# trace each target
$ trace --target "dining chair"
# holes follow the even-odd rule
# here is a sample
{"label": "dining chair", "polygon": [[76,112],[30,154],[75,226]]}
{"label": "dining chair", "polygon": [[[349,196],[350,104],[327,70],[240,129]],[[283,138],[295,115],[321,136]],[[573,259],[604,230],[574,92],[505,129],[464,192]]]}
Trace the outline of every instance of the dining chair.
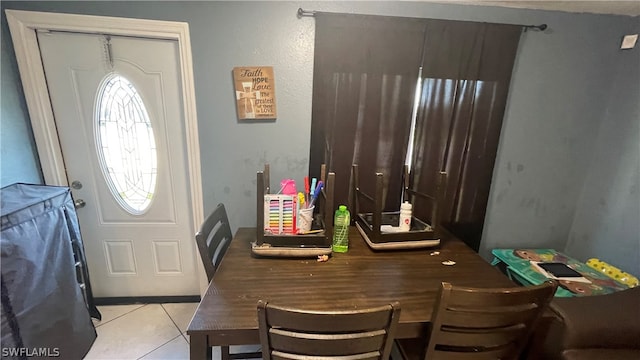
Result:
{"label": "dining chair", "polygon": [[558,284],[556,280],[550,280],[540,285],[527,287],[485,289],[454,286],[444,281],[441,285],[433,312],[431,329],[428,339],[403,339],[395,341],[399,351],[404,359],[445,359],[449,360],[466,359],[473,360],[492,359],[518,359],[538,321],[554,295]]}
{"label": "dining chair", "polygon": [[195,236],[198,248],[209,283],[210,282],[219,266],[226,251],[232,239],[232,234],[226,211],[224,204],[220,203],[215,209],[207,218]]}
{"label": "dining chair", "polygon": [[388,359],[391,351],[400,314],[400,306],[398,302],[382,306],[355,310],[317,311],[310,311],[278,306],[260,300],[257,305],[259,330],[262,347],[262,356],[264,360],[279,359],[384,359]]}
{"label": "dining chair", "polygon": [[[195,237],[200,256],[209,282],[211,281],[223,258],[232,240],[232,234],[228,218],[224,204],[220,203],[214,210],[205,220]],[[221,346],[221,356],[222,360],[237,359],[249,359],[260,358],[262,354],[260,351],[253,352],[231,353],[229,346]]]}

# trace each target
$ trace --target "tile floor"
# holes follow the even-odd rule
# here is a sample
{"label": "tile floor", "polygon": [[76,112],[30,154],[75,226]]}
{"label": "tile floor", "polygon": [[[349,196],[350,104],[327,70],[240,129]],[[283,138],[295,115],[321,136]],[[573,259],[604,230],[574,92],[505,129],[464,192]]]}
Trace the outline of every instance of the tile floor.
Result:
{"label": "tile floor", "polygon": [[[102,321],[94,320],[98,337],[87,355],[85,360],[106,360],[115,359],[119,360],[138,359],[150,360],[159,359],[189,359],[189,337],[186,333],[187,327],[197,307],[198,303],[167,303],[165,304],[143,304],[103,306],[98,307],[102,315]],[[242,347],[238,349],[232,348],[231,352],[240,351],[249,351],[257,347]],[[220,359],[219,348],[213,348],[213,359]]]}

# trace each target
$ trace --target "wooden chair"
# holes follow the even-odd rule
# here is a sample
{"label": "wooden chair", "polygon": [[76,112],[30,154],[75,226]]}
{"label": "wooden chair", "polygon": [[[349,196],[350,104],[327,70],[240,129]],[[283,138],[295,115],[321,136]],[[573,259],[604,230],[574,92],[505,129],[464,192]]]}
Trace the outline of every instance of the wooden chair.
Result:
{"label": "wooden chair", "polygon": [[373,308],[348,311],[332,311],[328,312],[312,311],[307,311],[273,305],[263,301],[258,301],[258,318],[263,360],[280,359],[341,359],[345,360],[368,359],[388,359],[390,354],[400,314],[400,307],[398,302],[387,305]]}
{"label": "wooden chair", "polygon": [[554,279],[537,286],[509,288],[486,289],[459,287],[443,282],[441,286],[434,310],[430,336],[425,344],[423,339],[396,340],[399,351],[405,359],[445,359],[449,360],[466,359],[517,359],[525,346],[537,322],[553,297],[558,285]]}
{"label": "wooden chair", "polygon": [[[197,245],[207,276],[210,283],[223,258],[229,246],[232,239],[232,233],[224,204],[220,203],[212,213],[207,218],[195,236]],[[221,346],[221,356],[223,360],[234,359],[252,359],[261,357],[261,352],[235,353],[231,354],[228,346]]]}
{"label": "wooden chair", "polygon": [[195,236],[198,248],[207,276],[210,283],[232,239],[232,234],[225,207],[221,202],[212,213],[207,218]]}

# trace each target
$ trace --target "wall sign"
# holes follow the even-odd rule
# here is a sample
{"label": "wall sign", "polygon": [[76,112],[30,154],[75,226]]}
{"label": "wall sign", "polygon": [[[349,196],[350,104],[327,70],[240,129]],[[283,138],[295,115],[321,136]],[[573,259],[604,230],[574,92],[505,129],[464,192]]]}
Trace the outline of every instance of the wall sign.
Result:
{"label": "wall sign", "polygon": [[269,66],[263,66],[259,67],[234,67],[233,73],[238,119],[273,119],[277,118],[275,92],[275,83],[273,71],[273,67]]}

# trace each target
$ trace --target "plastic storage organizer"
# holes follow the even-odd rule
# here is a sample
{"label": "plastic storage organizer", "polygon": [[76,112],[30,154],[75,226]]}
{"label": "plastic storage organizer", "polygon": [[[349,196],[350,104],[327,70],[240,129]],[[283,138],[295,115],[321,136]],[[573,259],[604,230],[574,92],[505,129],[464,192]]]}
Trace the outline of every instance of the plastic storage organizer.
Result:
{"label": "plastic storage organizer", "polygon": [[[307,234],[297,234],[291,229],[287,227],[287,223],[284,218],[279,218],[276,223],[266,222],[265,218],[269,219],[265,214],[265,205],[269,205],[275,200],[284,206],[277,211],[281,214],[287,209],[285,202],[287,198],[270,193],[269,165],[265,164],[264,171],[257,171],[257,215],[256,242],[252,243],[251,253],[259,256],[274,257],[313,257],[331,254],[332,250],[333,216],[333,196],[335,176],[333,172],[326,172],[325,164],[321,166],[321,180],[325,184],[314,205],[316,212],[314,213],[311,230],[316,230],[316,232]],[[271,210],[267,209],[267,213]]]}

